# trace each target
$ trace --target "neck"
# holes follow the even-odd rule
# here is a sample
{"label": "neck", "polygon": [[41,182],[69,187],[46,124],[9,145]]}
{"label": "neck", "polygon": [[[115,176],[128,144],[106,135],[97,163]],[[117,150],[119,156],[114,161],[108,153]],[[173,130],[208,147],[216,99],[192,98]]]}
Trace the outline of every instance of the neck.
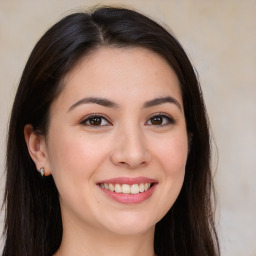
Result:
{"label": "neck", "polygon": [[143,233],[135,234],[115,234],[109,231],[101,230],[93,228],[89,226],[83,227],[80,225],[77,226],[73,225],[67,225],[63,227],[63,236],[61,245],[58,251],[54,256],[67,256],[71,255],[82,256],[108,256],[112,255],[127,256],[154,256],[154,227],[150,230]]}

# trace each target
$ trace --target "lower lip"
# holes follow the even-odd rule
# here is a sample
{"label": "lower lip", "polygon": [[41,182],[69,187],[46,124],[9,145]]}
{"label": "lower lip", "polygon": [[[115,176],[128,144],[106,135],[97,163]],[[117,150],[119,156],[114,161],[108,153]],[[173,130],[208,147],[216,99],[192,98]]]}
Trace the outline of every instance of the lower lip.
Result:
{"label": "lower lip", "polygon": [[137,204],[142,202],[150,198],[156,186],[156,184],[155,184],[146,191],[136,194],[129,194],[112,192],[112,191],[99,187],[107,196],[116,201],[120,203],[127,204]]}

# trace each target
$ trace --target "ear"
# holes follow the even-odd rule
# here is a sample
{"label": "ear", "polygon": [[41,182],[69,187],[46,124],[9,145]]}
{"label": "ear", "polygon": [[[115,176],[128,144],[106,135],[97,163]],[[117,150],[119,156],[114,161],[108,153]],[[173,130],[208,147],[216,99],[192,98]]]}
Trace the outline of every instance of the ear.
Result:
{"label": "ear", "polygon": [[28,150],[29,153],[36,166],[37,170],[41,169],[39,168],[44,168],[45,176],[47,176],[51,174],[50,170],[49,161],[48,157],[46,144],[45,139],[44,137],[35,133],[32,125],[28,124],[24,127],[24,135]]}

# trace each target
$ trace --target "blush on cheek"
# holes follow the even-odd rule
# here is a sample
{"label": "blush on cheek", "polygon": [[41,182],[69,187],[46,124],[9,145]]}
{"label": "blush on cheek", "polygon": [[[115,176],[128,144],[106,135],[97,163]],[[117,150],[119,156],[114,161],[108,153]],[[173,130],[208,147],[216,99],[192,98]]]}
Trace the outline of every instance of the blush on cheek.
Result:
{"label": "blush on cheek", "polygon": [[61,162],[62,167],[66,172],[70,172],[69,175],[80,177],[86,177],[90,176],[90,172],[94,172],[97,168],[99,166],[100,162],[105,160],[107,156],[106,150],[104,146],[102,147],[98,146],[102,143],[99,143],[87,138],[82,138],[78,135],[76,139],[75,135],[72,140],[70,140],[63,138],[62,146],[58,149],[58,156],[55,158],[59,160],[59,165]]}
{"label": "blush on cheek", "polygon": [[188,146],[186,142],[182,143],[175,143],[171,142],[169,143],[163,143],[162,142],[161,147],[155,147],[155,151],[157,155],[161,156],[162,157],[158,159],[162,159],[163,163],[165,163],[165,164],[177,168],[172,168],[174,172],[176,170],[184,169],[186,164],[188,152]]}

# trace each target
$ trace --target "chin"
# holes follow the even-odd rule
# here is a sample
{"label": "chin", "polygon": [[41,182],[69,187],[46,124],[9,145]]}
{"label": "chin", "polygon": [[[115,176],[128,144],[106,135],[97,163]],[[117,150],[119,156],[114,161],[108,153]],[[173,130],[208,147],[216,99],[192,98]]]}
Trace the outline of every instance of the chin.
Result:
{"label": "chin", "polygon": [[148,213],[146,217],[145,214],[140,214],[132,212],[128,212],[130,213],[118,215],[118,217],[114,216],[113,217],[110,221],[109,220],[107,225],[106,221],[104,224],[107,229],[111,232],[121,235],[131,235],[142,234],[149,231],[150,230],[154,230],[155,225],[160,219],[159,220],[155,218]]}

